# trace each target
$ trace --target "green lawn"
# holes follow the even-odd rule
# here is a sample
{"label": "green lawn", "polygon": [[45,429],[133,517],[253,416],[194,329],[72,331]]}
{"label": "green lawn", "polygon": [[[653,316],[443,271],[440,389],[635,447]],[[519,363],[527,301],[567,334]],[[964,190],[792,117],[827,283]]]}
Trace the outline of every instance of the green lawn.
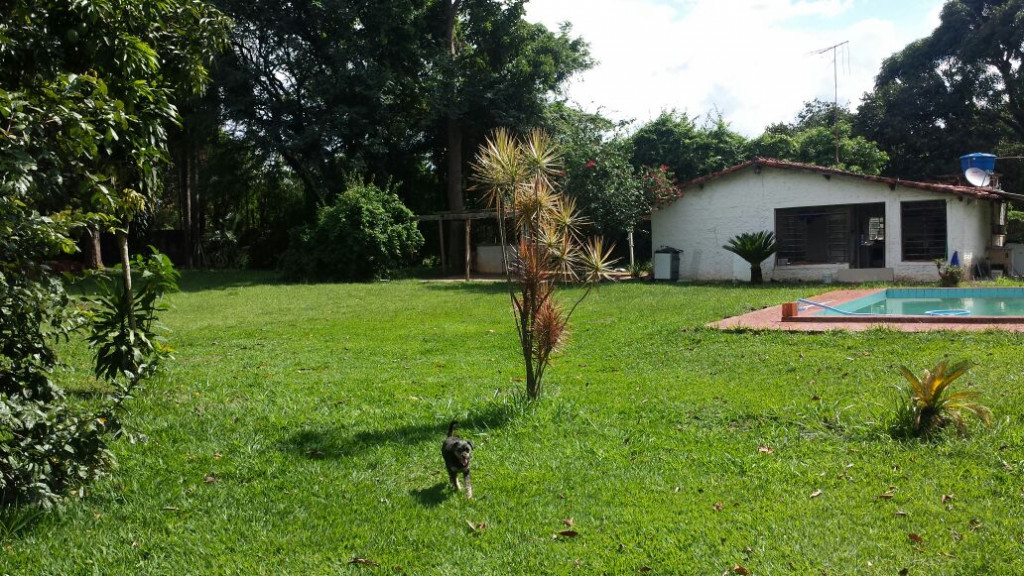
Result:
{"label": "green lawn", "polygon": [[[753,574],[963,574],[1024,574],[1024,452],[1021,336],[999,332],[903,334],[886,330],[821,334],[717,332],[703,323],[820,291],[820,287],[767,287],[627,284],[605,286],[576,311],[571,345],[552,367],[541,402],[525,404],[507,298],[500,285],[404,281],[363,285],[281,285],[257,274],[187,274],[166,318],[178,358],[134,400],[129,424],[145,441],[117,443],[118,468],[79,499],[0,546],[0,572],[15,574],[589,574],[721,574],[740,565]],[[977,364],[961,383],[975,387],[997,416],[993,427],[932,444],[894,442],[879,423],[890,412],[892,387],[902,379],[893,366],[929,367],[946,355],[973,359]],[[473,502],[447,490],[438,447],[451,417],[463,421],[462,432],[476,442]],[[72,387],[88,385],[82,349],[67,354],[79,367],[67,380]],[[555,537],[570,521],[577,537]],[[358,556],[380,565],[349,565]]]}

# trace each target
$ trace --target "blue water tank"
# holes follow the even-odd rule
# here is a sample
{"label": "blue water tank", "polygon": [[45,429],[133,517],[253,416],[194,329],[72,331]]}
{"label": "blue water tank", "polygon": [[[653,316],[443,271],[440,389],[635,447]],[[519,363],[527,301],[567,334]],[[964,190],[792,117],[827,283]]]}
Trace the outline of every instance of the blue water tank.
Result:
{"label": "blue water tank", "polygon": [[961,172],[965,172],[969,168],[978,168],[992,174],[995,169],[996,155],[985,153],[972,153],[960,157]]}

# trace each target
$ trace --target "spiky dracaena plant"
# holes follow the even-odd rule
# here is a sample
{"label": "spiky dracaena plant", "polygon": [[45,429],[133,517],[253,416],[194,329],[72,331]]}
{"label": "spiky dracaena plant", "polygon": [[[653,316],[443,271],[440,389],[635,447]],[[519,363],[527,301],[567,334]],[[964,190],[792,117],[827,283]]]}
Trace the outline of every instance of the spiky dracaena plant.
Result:
{"label": "spiky dracaena plant", "polygon": [[763,283],[763,278],[760,264],[774,253],[777,248],[776,239],[774,233],[770,231],[761,231],[750,233],[744,233],[731,238],[723,248],[736,254],[749,263],[751,268],[751,283]]}
{"label": "spiky dracaena plant", "polygon": [[[524,360],[527,396],[533,400],[540,396],[544,375],[552,357],[567,341],[569,319],[576,308],[600,280],[608,276],[613,261],[600,238],[585,239],[580,232],[584,222],[577,214],[575,202],[559,193],[556,179],[561,175],[559,155],[552,141],[544,132],[536,130],[520,140],[500,128],[481,146],[474,163],[475,188],[482,190],[488,203],[497,212],[502,245],[515,248],[511,257],[503,251],[505,270],[514,319]],[[566,283],[584,282],[588,289],[569,307],[563,306],[554,297],[556,285]]]}
{"label": "spiky dracaena plant", "polygon": [[896,416],[890,426],[890,431],[894,437],[911,437],[926,438],[950,423],[955,424],[961,433],[965,431],[964,413],[971,413],[988,425],[991,421],[992,414],[990,408],[970,401],[979,394],[972,391],[951,392],[950,388],[953,382],[968,371],[970,364],[966,361],[959,361],[949,365],[948,361],[942,360],[931,371],[925,370],[920,378],[914,374],[906,366],[901,366],[899,370],[909,384],[909,390],[898,406]]}

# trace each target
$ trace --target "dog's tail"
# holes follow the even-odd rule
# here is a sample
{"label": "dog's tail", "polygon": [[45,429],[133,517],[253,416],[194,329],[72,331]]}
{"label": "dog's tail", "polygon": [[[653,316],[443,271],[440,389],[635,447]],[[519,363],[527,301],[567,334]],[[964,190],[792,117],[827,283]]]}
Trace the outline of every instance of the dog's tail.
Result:
{"label": "dog's tail", "polygon": [[454,432],[457,425],[457,421],[456,420],[452,420],[449,426],[447,435],[450,437],[454,435]]}

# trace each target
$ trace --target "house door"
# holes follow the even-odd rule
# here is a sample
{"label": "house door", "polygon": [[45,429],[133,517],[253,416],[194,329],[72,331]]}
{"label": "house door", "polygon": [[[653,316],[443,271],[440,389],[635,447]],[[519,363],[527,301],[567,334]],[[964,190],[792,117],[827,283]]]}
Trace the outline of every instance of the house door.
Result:
{"label": "house door", "polygon": [[886,267],[885,258],[885,203],[855,204],[853,210],[851,237],[851,252],[854,256],[851,263],[851,268],[882,268]]}

